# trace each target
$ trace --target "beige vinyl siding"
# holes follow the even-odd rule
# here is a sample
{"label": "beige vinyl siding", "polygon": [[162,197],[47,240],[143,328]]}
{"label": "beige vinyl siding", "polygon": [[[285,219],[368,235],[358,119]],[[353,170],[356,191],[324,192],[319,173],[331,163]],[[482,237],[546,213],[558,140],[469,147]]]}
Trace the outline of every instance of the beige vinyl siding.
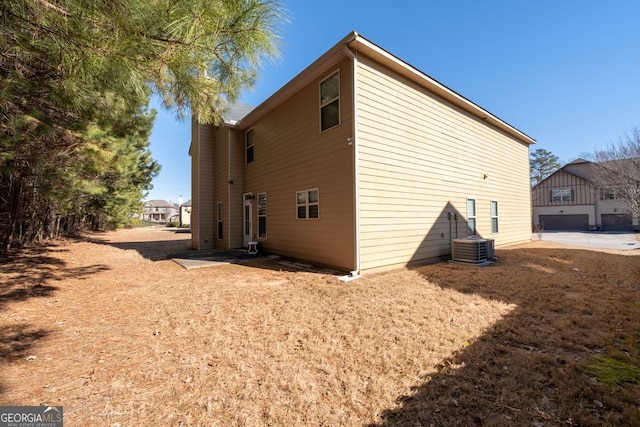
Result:
{"label": "beige vinyl siding", "polygon": [[192,143],[191,147],[192,165],[192,247],[197,250],[214,248],[215,239],[215,225],[214,221],[215,203],[212,197],[214,171],[212,167],[214,154],[213,141],[216,129],[209,125],[201,125],[192,120]]}
{"label": "beige vinyl siding", "polygon": [[228,204],[229,219],[228,223],[229,245],[232,248],[239,248],[243,246],[242,233],[243,211],[243,170],[245,159],[245,146],[244,131],[233,129],[229,129],[229,173],[228,180],[232,180],[233,184],[229,185]]}
{"label": "beige vinyl siding", "polygon": [[[530,211],[528,146],[492,127],[365,57],[359,57],[358,107],[358,154],[359,158],[361,263],[362,270],[416,263],[450,254],[450,238],[466,237],[466,199],[474,197],[476,201],[478,235],[496,240],[497,246],[530,239]],[[500,205],[500,232],[491,235],[490,200],[498,200]],[[457,213],[459,222],[448,221],[448,212]]]}
{"label": "beige vinyl siding", "polygon": [[[242,123],[245,129],[254,128],[254,162],[244,166],[243,192],[266,193],[268,200],[268,237],[260,240],[260,245],[268,251],[295,258],[348,270],[355,267],[354,230],[353,150],[347,141],[352,135],[352,75],[350,62],[346,59],[340,63],[340,108],[341,120],[340,125],[320,133],[319,82],[337,70],[333,68],[293,95],[276,109],[254,123]],[[319,190],[319,219],[296,219],[296,192],[315,188]],[[253,238],[257,240],[257,203],[253,204]]]}
{"label": "beige vinyl siding", "polygon": [[[575,175],[562,171],[558,171],[539,184],[532,192],[533,206],[556,206],[579,205],[591,205],[596,203],[596,193],[594,190],[594,186],[587,181]],[[568,189],[573,191],[574,199],[571,201],[552,201],[551,194],[551,190]]]}
{"label": "beige vinyl siding", "polygon": [[[215,128],[213,135],[214,150],[213,165],[213,188],[212,196],[215,208],[214,215],[209,218],[210,222],[216,226],[216,233],[214,247],[220,249],[229,249],[229,183],[229,131],[226,127]],[[218,219],[217,204],[223,202],[223,211],[224,215],[223,220],[223,239],[217,239],[217,223]]]}

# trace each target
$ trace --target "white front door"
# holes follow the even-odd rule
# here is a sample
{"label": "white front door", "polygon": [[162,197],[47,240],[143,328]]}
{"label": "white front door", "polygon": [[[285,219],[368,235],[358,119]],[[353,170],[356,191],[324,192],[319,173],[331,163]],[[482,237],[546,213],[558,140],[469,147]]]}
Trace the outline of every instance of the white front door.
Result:
{"label": "white front door", "polygon": [[252,199],[251,194],[244,194],[243,211],[243,243],[244,247],[247,247],[249,242],[253,240],[252,235]]}

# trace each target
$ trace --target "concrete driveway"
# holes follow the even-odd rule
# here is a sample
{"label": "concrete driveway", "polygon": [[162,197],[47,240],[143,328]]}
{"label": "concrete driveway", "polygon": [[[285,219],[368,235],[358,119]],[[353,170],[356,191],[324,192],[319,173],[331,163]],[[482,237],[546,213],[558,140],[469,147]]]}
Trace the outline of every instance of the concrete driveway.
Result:
{"label": "concrete driveway", "polygon": [[640,242],[636,238],[636,234],[632,233],[598,232],[564,232],[544,231],[539,239],[538,233],[533,233],[532,239],[564,244],[579,246],[609,249],[627,250],[640,249]]}

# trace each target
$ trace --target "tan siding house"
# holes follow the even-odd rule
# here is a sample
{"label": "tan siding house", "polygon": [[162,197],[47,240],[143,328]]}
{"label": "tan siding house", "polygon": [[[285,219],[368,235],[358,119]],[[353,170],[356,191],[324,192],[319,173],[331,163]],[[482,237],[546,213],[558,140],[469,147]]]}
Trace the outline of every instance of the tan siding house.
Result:
{"label": "tan siding house", "polygon": [[[193,216],[201,222],[193,235],[194,249],[212,247],[204,238],[214,220],[207,210],[223,199],[227,204],[224,221],[229,235],[215,243],[215,247],[239,247],[256,240],[265,251],[355,272],[415,264],[446,257],[451,253],[451,240],[472,235],[494,239],[497,246],[530,240],[531,212],[528,149],[531,138],[355,33],[351,33],[266,101],[242,117],[225,118],[225,125],[217,127],[196,125],[190,152],[193,164],[193,210],[201,206],[201,213]],[[196,203],[197,196],[208,198]]]}

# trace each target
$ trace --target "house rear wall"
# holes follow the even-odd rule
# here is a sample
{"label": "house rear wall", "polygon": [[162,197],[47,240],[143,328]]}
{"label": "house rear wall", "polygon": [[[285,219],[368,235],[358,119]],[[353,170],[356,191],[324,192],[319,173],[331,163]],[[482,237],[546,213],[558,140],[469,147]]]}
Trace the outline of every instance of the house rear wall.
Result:
{"label": "house rear wall", "polygon": [[[267,193],[267,239],[258,238],[257,202],[253,204],[253,236],[265,250],[285,256],[348,270],[354,269],[354,227],[353,150],[348,140],[352,135],[352,114],[353,85],[350,61],[345,59],[334,68],[316,79],[290,98],[269,114],[254,123],[244,124],[245,130],[254,129],[254,162],[244,167],[243,188],[245,193]],[[319,90],[320,81],[340,69],[340,125],[320,133]],[[296,219],[296,191],[319,189],[319,219]]]}

